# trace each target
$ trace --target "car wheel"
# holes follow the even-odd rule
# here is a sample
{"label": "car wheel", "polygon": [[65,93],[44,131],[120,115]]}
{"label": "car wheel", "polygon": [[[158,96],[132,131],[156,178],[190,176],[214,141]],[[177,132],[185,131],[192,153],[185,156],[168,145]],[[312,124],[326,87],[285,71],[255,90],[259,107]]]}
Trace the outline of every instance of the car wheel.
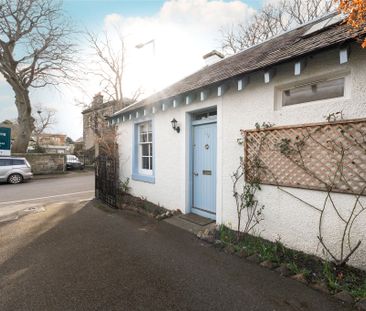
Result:
{"label": "car wheel", "polygon": [[8,182],[11,184],[17,184],[22,182],[23,180],[23,176],[19,174],[11,174],[8,178]]}

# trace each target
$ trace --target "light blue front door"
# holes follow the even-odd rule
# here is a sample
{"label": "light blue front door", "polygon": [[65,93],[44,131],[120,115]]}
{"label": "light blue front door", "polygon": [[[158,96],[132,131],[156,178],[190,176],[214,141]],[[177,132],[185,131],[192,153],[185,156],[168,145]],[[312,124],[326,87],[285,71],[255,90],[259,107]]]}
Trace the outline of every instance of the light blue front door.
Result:
{"label": "light blue front door", "polygon": [[192,212],[208,218],[216,219],[216,135],[216,123],[193,125],[193,173],[192,181],[193,179]]}

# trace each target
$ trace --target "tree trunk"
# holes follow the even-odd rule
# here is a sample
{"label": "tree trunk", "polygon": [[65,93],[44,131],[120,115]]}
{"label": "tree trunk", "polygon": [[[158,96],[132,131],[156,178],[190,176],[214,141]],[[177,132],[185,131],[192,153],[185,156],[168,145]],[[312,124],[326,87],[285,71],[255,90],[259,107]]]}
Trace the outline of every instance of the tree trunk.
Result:
{"label": "tree trunk", "polygon": [[15,103],[17,108],[18,114],[18,123],[19,129],[16,137],[12,145],[12,153],[26,153],[28,146],[34,126],[34,119],[31,115],[31,107],[28,90],[17,87],[13,87],[15,94]]}

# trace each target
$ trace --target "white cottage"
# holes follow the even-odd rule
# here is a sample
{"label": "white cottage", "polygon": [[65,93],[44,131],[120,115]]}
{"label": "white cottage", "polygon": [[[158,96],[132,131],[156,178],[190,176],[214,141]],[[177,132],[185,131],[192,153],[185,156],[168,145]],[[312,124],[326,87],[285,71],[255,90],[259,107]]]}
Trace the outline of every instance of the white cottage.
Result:
{"label": "white cottage", "polygon": [[[143,197],[168,209],[178,209],[185,213],[194,213],[214,219],[217,223],[235,226],[237,222],[236,209],[233,197],[231,176],[239,164],[239,159],[244,154],[242,146],[238,145],[237,139],[241,137],[240,130],[253,129],[256,122],[271,122],[277,126],[324,122],[324,116],[341,111],[345,119],[366,118],[366,52],[354,38],[361,33],[350,32],[347,25],[341,24],[338,16],[329,16],[297,28],[237,54],[223,59],[215,52],[206,57],[216,57],[216,61],[178,82],[155,94],[114,114],[111,122],[118,125],[120,176],[122,180],[130,178],[131,194]],[[264,185],[258,195],[258,200],[265,206],[264,217],[256,231],[264,238],[274,241],[279,238],[289,247],[322,256],[318,238],[318,213],[300,201],[271,185]],[[364,241],[350,263],[366,269],[366,222],[364,217],[363,221],[354,225],[354,236]],[[315,205],[324,201],[325,192],[291,187],[292,193]],[[333,238],[335,249],[342,232],[335,219],[330,218],[328,234]],[[350,195],[341,193],[334,196],[346,209],[350,208]]]}

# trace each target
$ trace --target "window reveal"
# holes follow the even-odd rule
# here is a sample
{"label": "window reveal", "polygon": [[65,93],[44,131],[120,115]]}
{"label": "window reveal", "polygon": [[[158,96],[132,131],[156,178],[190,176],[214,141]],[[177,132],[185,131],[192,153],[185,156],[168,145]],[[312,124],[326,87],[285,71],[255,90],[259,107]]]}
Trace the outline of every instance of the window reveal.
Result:
{"label": "window reveal", "polygon": [[152,126],[151,122],[145,122],[139,126],[139,136],[138,134],[139,139],[138,143],[139,153],[138,151],[139,157],[138,161],[139,165],[139,169],[140,173],[145,174],[151,175],[153,168],[153,155],[152,132]]}
{"label": "window reveal", "polygon": [[331,80],[315,82],[300,86],[285,90],[282,93],[282,106],[288,106],[303,103],[320,100],[335,98],[344,96],[345,78],[340,78]]}

